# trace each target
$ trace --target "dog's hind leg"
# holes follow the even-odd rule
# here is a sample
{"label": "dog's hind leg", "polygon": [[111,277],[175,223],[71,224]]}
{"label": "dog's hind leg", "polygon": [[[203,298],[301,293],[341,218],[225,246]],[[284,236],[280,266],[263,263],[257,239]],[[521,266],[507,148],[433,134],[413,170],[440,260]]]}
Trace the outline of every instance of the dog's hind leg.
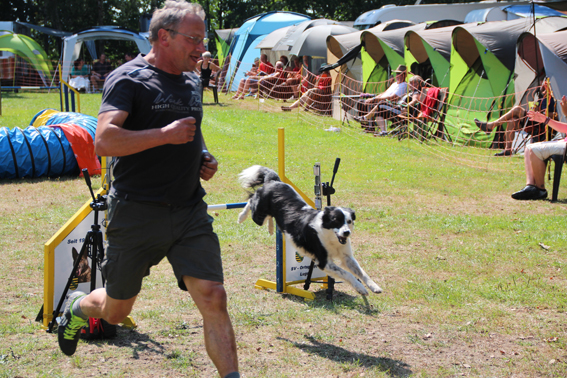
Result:
{"label": "dog's hind leg", "polygon": [[246,206],[244,208],[238,217],[238,223],[242,223],[247,217],[250,211],[250,202],[247,202]]}
{"label": "dog's hind leg", "polygon": [[358,281],[354,275],[335,264],[333,262],[329,261],[326,265],[323,271],[336,279],[347,281],[359,294],[364,295],[368,295],[368,292],[364,286]]}
{"label": "dog's hind leg", "polygon": [[359,264],[355,258],[351,256],[345,256],[343,260],[344,266],[355,276],[361,279],[372,292],[377,293],[381,293],[382,289],[371,279]]}

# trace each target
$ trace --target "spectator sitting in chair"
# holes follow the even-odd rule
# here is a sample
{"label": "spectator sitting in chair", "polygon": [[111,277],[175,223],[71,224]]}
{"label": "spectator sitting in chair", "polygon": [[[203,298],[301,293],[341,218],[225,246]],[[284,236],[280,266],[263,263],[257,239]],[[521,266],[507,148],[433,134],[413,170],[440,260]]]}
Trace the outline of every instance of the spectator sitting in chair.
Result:
{"label": "spectator sitting in chair", "polygon": [[[524,159],[526,175],[526,186],[521,190],[512,194],[511,197],[517,200],[542,200],[547,198],[547,192],[545,188],[545,175],[546,161],[550,156],[558,154],[564,154],[567,143],[567,137],[565,140],[541,142],[537,143],[529,144],[524,151]],[[549,125],[553,129],[562,133],[567,133],[567,124],[551,119],[540,112],[528,111],[527,115],[532,121]],[[567,99],[565,95],[561,99],[560,104],[563,114],[567,114]]]}
{"label": "spectator sitting in chair", "polygon": [[238,89],[237,90],[235,94],[232,98],[233,99],[238,99],[241,95],[245,95],[247,94],[243,92],[246,82],[249,77],[255,77],[259,74],[258,73],[259,58],[255,58],[254,62],[250,71],[245,72],[244,75],[245,77],[240,80]]}
{"label": "spectator sitting in chair", "polygon": [[[366,116],[355,116],[354,119],[362,123],[366,123],[372,120],[374,115],[377,114],[376,120],[380,127],[381,131],[377,136],[384,136],[388,134],[387,129],[387,121],[392,119],[399,115],[409,106],[410,112],[416,111],[421,93],[421,89],[423,85],[423,80],[419,75],[414,75],[409,81],[410,91],[399,98],[399,100],[395,103],[385,100],[380,101],[376,106],[374,106]],[[368,127],[367,132],[374,132],[374,127]]]}
{"label": "spectator sitting in chair", "polygon": [[274,93],[284,93],[290,90],[288,88],[292,89],[292,94],[291,98],[299,98],[298,94],[299,90],[298,86],[302,80],[301,68],[301,64],[300,60],[298,56],[294,56],[291,61],[292,62],[291,67],[287,68],[288,74],[286,79],[283,83],[275,85],[272,89]]}
{"label": "spectator sitting in chair", "polygon": [[92,69],[91,74],[91,81],[94,90],[100,89],[98,84],[104,84],[104,82],[108,76],[112,71],[111,63],[106,60],[106,54],[101,54],[99,61],[95,62]]}
{"label": "spectator sitting in chair", "polygon": [[279,60],[276,64],[276,68],[274,72],[268,75],[264,76],[257,76],[249,77],[246,81],[242,92],[240,96],[235,98],[236,99],[241,100],[245,98],[245,94],[250,91],[254,93],[258,91],[259,84],[260,80],[265,80],[270,79],[274,77],[279,78],[283,74],[284,64]]}
{"label": "spectator sitting in chair", "polygon": [[[364,104],[368,106],[380,103],[384,101],[396,102],[399,98],[406,94],[407,88],[407,83],[405,82],[407,75],[407,70],[405,65],[399,65],[396,70],[392,71],[396,73],[395,82],[390,85],[388,89],[384,92],[372,98],[365,100]],[[360,117],[355,117],[356,121],[362,118]]]}
{"label": "spectator sitting in chair", "polygon": [[307,111],[316,100],[316,96],[327,95],[331,95],[331,89],[332,79],[328,71],[323,71],[317,78],[314,87],[308,90],[296,101],[292,105],[288,106],[283,106],[280,108],[284,111],[290,111],[293,109],[297,108],[301,105]]}
{"label": "spectator sitting in chair", "polygon": [[69,84],[74,88],[81,91],[87,91],[89,84],[89,68],[82,59],[77,59],[74,63],[71,70]]}
{"label": "spectator sitting in chair", "polygon": [[274,72],[274,67],[268,60],[268,58],[266,54],[261,54],[260,61],[260,63],[258,67],[258,76],[262,76],[270,74]]}
{"label": "spectator sitting in chair", "polygon": [[[512,146],[516,131],[521,130],[527,115],[527,111],[523,107],[518,105],[513,107],[512,109],[496,120],[491,122],[482,122],[476,118],[474,120],[476,126],[489,135],[493,130],[505,123],[507,124],[505,131],[505,145],[504,150],[495,154],[495,156],[508,156],[512,155]],[[536,88],[536,93],[540,92],[539,98],[541,99],[534,108],[534,111],[549,115],[556,113],[556,104],[549,88],[549,84],[546,79],[541,86],[541,92]],[[539,123],[529,120],[525,126],[524,131],[535,136],[542,133],[541,129],[546,127]],[[547,100],[549,94],[549,107]]]}

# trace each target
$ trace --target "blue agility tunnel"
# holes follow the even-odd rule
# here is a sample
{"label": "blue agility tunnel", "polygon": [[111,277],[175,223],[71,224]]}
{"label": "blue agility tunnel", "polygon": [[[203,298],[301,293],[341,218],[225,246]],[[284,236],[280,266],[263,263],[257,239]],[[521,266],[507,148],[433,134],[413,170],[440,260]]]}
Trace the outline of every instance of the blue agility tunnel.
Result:
{"label": "blue agility tunnel", "polygon": [[78,175],[81,168],[89,168],[89,173],[94,174],[100,173],[100,164],[94,152],[94,138],[96,130],[96,118],[78,113],[63,113],[48,109],[40,112],[34,116],[31,122],[32,126],[23,129],[19,128],[9,129],[5,127],[0,128],[0,179],[4,179],[48,177],[56,177],[70,175]]}

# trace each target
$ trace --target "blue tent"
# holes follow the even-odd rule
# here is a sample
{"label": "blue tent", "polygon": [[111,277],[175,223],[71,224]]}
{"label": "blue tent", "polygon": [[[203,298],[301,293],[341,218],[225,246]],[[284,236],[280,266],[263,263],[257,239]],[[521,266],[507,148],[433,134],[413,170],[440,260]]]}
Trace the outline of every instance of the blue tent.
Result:
{"label": "blue tent", "polygon": [[255,47],[260,42],[271,32],[280,28],[296,24],[311,19],[310,17],[297,13],[276,11],[255,16],[247,20],[236,32],[229,53],[231,58],[226,77],[227,82],[232,81],[231,90],[236,90],[240,79],[244,78],[244,73],[250,69],[255,57],[257,57],[259,52]]}

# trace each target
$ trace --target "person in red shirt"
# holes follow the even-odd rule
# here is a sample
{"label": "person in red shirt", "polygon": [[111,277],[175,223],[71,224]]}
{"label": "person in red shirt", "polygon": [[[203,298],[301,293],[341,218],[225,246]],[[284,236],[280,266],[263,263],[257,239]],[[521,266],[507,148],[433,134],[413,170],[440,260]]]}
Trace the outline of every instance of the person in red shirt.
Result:
{"label": "person in red shirt", "polygon": [[316,103],[316,96],[322,96],[331,94],[331,89],[332,79],[328,71],[323,71],[321,75],[317,76],[314,88],[308,90],[295,102],[289,106],[283,106],[280,108],[284,111],[290,111],[293,109],[297,108],[301,105],[306,109],[304,110],[309,110],[314,101]]}
{"label": "person in red shirt", "polygon": [[266,54],[261,54],[259,69],[259,74],[257,75],[261,76],[271,74],[275,71],[274,67],[268,60],[268,58]]}

